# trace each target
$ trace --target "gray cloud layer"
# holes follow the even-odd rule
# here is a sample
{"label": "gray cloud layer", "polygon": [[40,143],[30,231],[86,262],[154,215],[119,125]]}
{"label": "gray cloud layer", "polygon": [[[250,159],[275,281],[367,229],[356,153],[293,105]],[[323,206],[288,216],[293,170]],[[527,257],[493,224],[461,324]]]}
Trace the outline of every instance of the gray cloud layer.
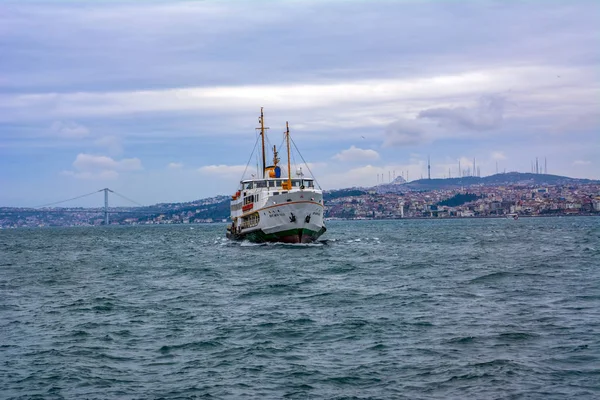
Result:
{"label": "gray cloud layer", "polygon": [[477,1],[453,2],[424,1],[364,2],[304,2],[253,2],[249,3],[187,2],[151,3],[140,7],[134,3],[96,3],[90,7],[83,7],[71,2],[33,5],[15,3],[1,6],[5,9],[3,59],[8,61],[0,64],[0,86],[7,90],[100,90],[253,83],[271,83],[301,81],[330,81],[371,77],[405,76],[445,72],[452,73],[463,69],[515,63],[552,63],[562,65],[598,62],[598,56],[589,52],[594,43],[598,44],[597,13],[599,3],[582,1],[572,3],[540,1],[515,2]]}
{"label": "gray cloud layer", "polygon": [[506,102],[505,98],[499,95],[485,95],[480,98],[478,106],[473,108],[461,107],[434,108],[421,111],[418,115],[419,118],[426,118],[438,121],[443,125],[446,125],[451,128],[462,128],[477,131],[488,130],[498,128],[502,122]]}
{"label": "gray cloud layer", "polygon": [[[254,139],[254,123],[259,106],[265,106],[274,135],[290,120],[294,133],[300,133],[299,146],[309,148],[311,161],[330,163],[322,180],[340,186],[362,184],[392,168],[418,175],[423,162],[404,163],[412,152],[432,155],[435,160],[487,155],[502,152],[509,167],[527,169],[532,152],[549,156],[553,166],[562,165],[568,171],[599,171],[600,148],[597,144],[600,48],[599,5],[598,0],[458,1],[277,1],[228,2],[210,1],[106,1],[82,2],[60,1],[48,2],[0,2],[0,186],[9,188],[2,193],[23,193],[46,185],[48,193],[59,190],[55,171],[65,171],[63,190],[75,190],[71,178],[110,178],[149,196],[156,181],[169,182],[174,190],[154,190],[178,196],[179,200],[223,192],[231,179],[219,179],[211,169],[207,193],[188,183],[197,177],[182,174],[210,164],[234,176]],[[352,148],[372,164],[349,174],[346,168],[336,172],[330,156]],[[72,164],[79,153],[78,166],[103,163],[122,167],[122,160],[138,160],[143,169],[77,169]],[[357,150],[377,149],[378,158]],[[165,168],[169,163],[184,164],[185,168]],[[20,192],[15,182],[26,182]],[[152,176],[153,168],[163,172]]]}
{"label": "gray cloud layer", "polygon": [[416,120],[402,119],[392,123],[385,128],[385,135],[384,146],[389,147],[398,147],[415,145],[424,143],[428,140],[426,136],[426,128]]}

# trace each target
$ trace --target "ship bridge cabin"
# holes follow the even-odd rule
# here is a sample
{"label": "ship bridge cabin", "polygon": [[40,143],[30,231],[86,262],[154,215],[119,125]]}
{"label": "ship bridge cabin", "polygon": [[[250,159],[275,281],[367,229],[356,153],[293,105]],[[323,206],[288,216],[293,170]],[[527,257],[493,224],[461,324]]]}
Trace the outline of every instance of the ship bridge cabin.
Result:
{"label": "ship bridge cabin", "polygon": [[[275,190],[285,190],[288,180],[286,179],[265,179],[263,180],[247,180],[241,182],[242,186],[242,190],[256,189],[267,188]],[[292,189],[296,188],[300,189],[309,188],[314,188],[314,180],[310,178],[305,178],[301,179],[291,179],[291,183]]]}
{"label": "ship bridge cabin", "polygon": [[[302,178],[300,179],[257,179],[245,180],[240,182],[241,185],[237,192],[232,196],[232,201],[243,200],[244,205],[262,200],[266,200],[267,197],[274,195],[284,194],[289,192],[308,189],[314,191],[315,187],[313,178]],[[232,205],[232,208],[240,208],[236,205]],[[266,192],[266,196],[259,194],[265,192]],[[289,183],[291,187],[288,186]]]}

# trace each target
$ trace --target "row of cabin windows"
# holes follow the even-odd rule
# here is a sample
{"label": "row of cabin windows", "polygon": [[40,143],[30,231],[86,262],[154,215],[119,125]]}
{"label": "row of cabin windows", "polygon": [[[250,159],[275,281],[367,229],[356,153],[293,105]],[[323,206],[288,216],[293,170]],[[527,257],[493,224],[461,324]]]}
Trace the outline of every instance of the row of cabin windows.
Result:
{"label": "row of cabin windows", "polygon": [[252,203],[257,202],[259,198],[259,195],[257,194],[253,195],[250,195],[244,198],[243,204],[246,205]]}
{"label": "row of cabin windows", "polygon": [[[259,197],[258,193],[254,195],[250,195],[244,198],[243,203],[243,205],[251,204],[252,203],[257,202],[259,198]],[[239,203],[231,205],[231,211],[238,211],[242,208],[242,204]]]}
{"label": "row of cabin windows", "polygon": [[[267,188],[265,187],[274,188],[281,187],[282,183],[288,180],[264,180],[262,181],[257,181],[244,183],[244,189],[261,188]],[[292,187],[299,187],[304,186],[308,188],[313,188],[315,183],[311,180],[292,179]]]}

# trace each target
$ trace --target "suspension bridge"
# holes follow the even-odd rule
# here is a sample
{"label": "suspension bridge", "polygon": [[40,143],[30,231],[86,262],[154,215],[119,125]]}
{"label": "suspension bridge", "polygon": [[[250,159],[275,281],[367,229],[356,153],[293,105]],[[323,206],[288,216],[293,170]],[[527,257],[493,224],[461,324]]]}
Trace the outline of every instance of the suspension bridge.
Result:
{"label": "suspension bridge", "polygon": [[[29,208],[4,208],[0,211],[0,215],[12,215],[17,214],[21,215],[28,214],[51,213],[90,213],[97,214],[102,212],[104,217],[104,224],[109,226],[109,214],[147,215],[164,213],[165,209],[152,208],[139,203],[109,188],[104,188],[93,192],[67,199],[37,206]],[[55,206],[90,196],[95,195],[101,192],[104,192],[104,202],[103,207],[93,208],[69,207],[71,208],[53,208]],[[109,193],[117,196],[133,204],[135,204],[136,208],[120,209],[109,209]]]}

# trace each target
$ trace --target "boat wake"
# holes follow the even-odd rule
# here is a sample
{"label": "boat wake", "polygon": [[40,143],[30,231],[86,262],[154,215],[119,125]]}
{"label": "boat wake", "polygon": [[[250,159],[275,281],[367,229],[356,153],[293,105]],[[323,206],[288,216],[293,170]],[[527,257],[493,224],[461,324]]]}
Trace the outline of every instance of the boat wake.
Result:
{"label": "boat wake", "polygon": [[292,248],[315,247],[321,247],[328,244],[329,240],[321,240],[311,243],[294,243],[272,242],[256,243],[245,240],[239,243],[239,247],[282,247],[286,248],[288,247]]}

